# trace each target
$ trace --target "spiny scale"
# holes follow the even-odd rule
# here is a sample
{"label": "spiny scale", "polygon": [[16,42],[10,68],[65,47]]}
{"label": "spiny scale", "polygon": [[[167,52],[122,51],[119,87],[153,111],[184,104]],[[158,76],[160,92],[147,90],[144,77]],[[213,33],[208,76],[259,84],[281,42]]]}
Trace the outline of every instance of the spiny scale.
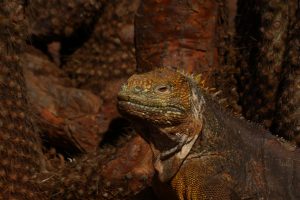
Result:
{"label": "spiny scale", "polygon": [[[180,69],[175,70],[184,76],[188,78],[194,80],[192,81],[196,82],[199,87],[208,94],[210,94],[212,98],[218,102],[222,107],[227,108],[229,107],[229,103],[227,98],[221,98],[222,91],[215,88],[211,88],[206,85],[206,81],[207,80],[203,79],[203,75],[201,74],[193,75],[195,74],[190,74]],[[238,113],[236,112],[232,112],[236,115]],[[238,115],[240,115],[239,113]]]}

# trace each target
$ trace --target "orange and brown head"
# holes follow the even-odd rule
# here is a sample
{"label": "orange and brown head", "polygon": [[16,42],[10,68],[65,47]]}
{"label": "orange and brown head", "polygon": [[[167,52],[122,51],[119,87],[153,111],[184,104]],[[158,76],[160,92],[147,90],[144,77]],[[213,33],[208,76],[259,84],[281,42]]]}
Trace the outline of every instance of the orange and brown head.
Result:
{"label": "orange and brown head", "polygon": [[165,68],[159,68],[159,69],[143,74],[134,75],[130,77],[126,84],[124,84],[118,96],[118,103],[120,112],[126,116],[134,118],[134,119],[139,118],[154,124],[166,125],[182,123],[190,113],[191,106],[190,99],[190,86],[186,77],[176,71]]}
{"label": "orange and brown head", "polygon": [[165,181],[172,177],[190,150],[193,144],[201,131],[203,122],[202,115],[205,102],[198,83],[193,77],[169,68],[159,68],[143,74],[137,74],[130,77],[125,85],[123,85],[118,95],[118,107],[121,114],[130,119],[141,134],[150,144],[154,153],[155,163],[155,167],[162,181]]}

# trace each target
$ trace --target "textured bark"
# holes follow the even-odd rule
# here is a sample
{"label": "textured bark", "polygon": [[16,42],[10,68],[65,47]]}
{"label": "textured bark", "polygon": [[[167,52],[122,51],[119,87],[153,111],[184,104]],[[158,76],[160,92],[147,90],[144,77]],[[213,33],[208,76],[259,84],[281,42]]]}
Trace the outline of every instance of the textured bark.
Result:
{"label": "textured bark", "polygon": [[189,72],[204,72],[210,74],[211,68],[217,66],[217,53],[214,42],[216,35],[215,31],[218,6],[216,1],[176,1],[172,0],[158,1],[151,0],[149,1],[142,1],[141,5],[136,16],[136,43],[137,53],[138,71],[148,71],[155,68],[163,66],[170,66],[187,70]]}
{"label": "textured bark", "polygon": [[132,1],[126,0],[121,0],[109,2],[105,8],[101,17],[97,22],[93,31],[87,42],[72,55],[68,59],[67,63],[63,68],[75,81],[78,87],[92,89],[97,93],[110,84],[112,80],[123,78],[126,78],[133,73],[135,69],[134,50],[133,42],[134,36],[133,28],[134,14],[139,4],[139,0]]}
{"label": "textured bark", "polygon": [[78,88],[87,89],[91,90],[103,100],[102,113],[102,118],[109,123],[114,118],[118,117],[119,115],[116,108],[116,96],[121,84],[125,82],[128,77],[134,73],[136,66],[134,55],[134,16],[139,4],[139,0],[120,0],[116,1],[109,1],[106,6],[101,17],[97,22],[88,40],[67,59],[67,62],[63,69],[71,78],[75,83]]}
{"label": "textured bark", "polygon": [[222,91],[221,97],[229,99],[227,103],[234,111],[238,112],[241,110],[237,104],[238,97],[235,86],[236,82],[234,76],[236,73],[234,66],[235,62],[235,54],[230,47],[234,33],[235,1],[186,1],[179,1],[173,0],[157,1],[151,0],[149,1],[142,1],[141,5],[136,16],[136,25],[135,29],[136,39],[137,71],[148,71],[157,67],[166,66],[185,70],[190,73],[202,73],[207,87],[216,88]]}
{"label": "textured bark", "polygon": [[237,46],[241,49],[238,64],[241,72],[239,78],[239,89],[244,116],[249,119],[263,123],[265,127],[270,128],[274,116],[275,106],[277,100],[276,97],[280,80],[284,58],[289,19],[288,15],[289,7],[287,2],[274,0],[270,1],[255,1],[239,1],[239,18],[237,18],[237,30],[238,34],[237,39]]}
{"label": "textured bark", "polygon": [[0,105],[1,109],[0,116],[0,155],[1,159],[0,164],[0,199],[42,199],[38,186],[33,180],[34,175],[42,169],[43,163],[40,140],[37,134],[34,130],[30,113],[30,106],[27,101],[27,96],[25,83],[19,57],[24,48],[24,40],[27,34],[27,24],[25,19],[24,10],[26,5],[26,1],[8,0],[0,1],[0,92]]}
{"label": "textured bark", "polygon": [[41,39],[55,39],[67,37],[71,36],[79,30],[89,28],[93,23],[100,15],[101,11],[106,3],[106,0],[97,0],[93,1],[87,0],[53,0],[49,1],[37,0],[30,0],[30,8],[29,12],[30,22],[29,26],[30,34]]}
{"label": "textured bark", "polygon": [[290,17],[289,34],[287,42],[287,51],[285,57],[283,78],[282,79],[278,94],[279,98],[277,102],[277,107],[275,120],[273,124],[272,131],[277,134],[290,140],[294,141],[300,147],[300,117],[299,113],[300,105],[300,54],[300,24],[299,9],[295,1],[289,2],[290,10]]}

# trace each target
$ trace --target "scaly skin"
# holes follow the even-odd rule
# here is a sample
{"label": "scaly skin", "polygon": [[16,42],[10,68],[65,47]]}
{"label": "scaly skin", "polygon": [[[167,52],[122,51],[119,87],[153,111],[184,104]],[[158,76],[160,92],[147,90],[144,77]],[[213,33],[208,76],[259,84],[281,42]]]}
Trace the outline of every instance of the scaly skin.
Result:
{"label": "scaly skin", "polygon": [[150,145],[154,156],[153,162],[156,173],[153,184],[154,190],[161,199],[277,199],[300,199],[300,194],[299,190],[300,170],[299,150],[279,140],[258,126],[244,121],[233,116],[226,112],[215,102],[210,94],[199,85],[199,76],[195,78],[172,69],[160,68],[144,74],[133,75],[122,88],[118,97],[118,104],[120,112],[131,120],[136,128]]}

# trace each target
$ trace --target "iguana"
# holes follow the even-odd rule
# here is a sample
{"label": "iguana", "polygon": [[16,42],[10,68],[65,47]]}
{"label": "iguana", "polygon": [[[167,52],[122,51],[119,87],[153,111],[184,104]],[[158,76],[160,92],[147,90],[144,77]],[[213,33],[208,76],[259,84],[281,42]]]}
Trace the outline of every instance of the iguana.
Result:
{"label": "iguana", "polygon": [[165,68],[159,68],[146,73],[133,75],[122,87],[118,96],[118,107],[121,114],[130,119],[137,130],[150,145],[154,156],[153,162],[156,173],[153,182],[153,189],[161,199],[197,200],[204,199],[300,199],[300,155],[299,149],[281,141],[259,126],[234,116],[222,108],[204,86],[200,76],[191,76],[173,69]]}

